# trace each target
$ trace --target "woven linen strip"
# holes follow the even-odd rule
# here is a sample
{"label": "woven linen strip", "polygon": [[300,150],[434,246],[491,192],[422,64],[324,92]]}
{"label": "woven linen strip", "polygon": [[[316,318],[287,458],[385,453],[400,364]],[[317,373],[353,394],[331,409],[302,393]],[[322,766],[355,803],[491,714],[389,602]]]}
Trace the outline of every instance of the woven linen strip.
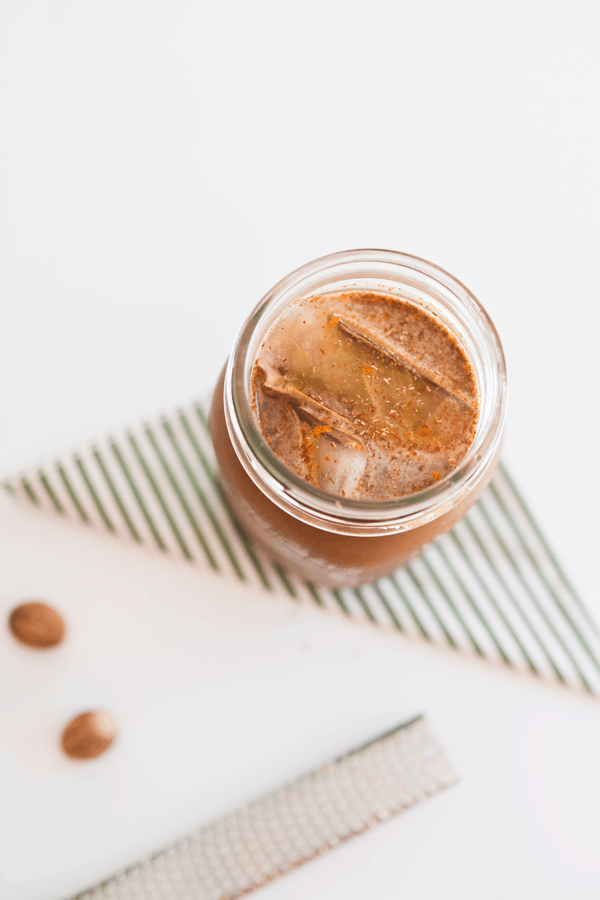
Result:
{"label": "woven linen strip", "polygon": [[336,760],[267,797],[246,807],[222,821],[201,830],[93,890],[79,896],[78,900],[225,900],[243,895],[333,848],[457,781],[457,777],[424,719],[420,717]]}
{"label": "woven linen strip", "polygon": [[332,611],[483,657],[492,661],[600,694],[600,635],[505,466],[501,465],[490,486],[461,523],[425,548],[419,559],[388,577],[360,588],[328,589],[304,581],[268,559],[235,520],[220,484],[207,426],[208,402],[193,404],[121,432],[4,482],[6,491],[42,508],[220,573],[225,577],[253,584]]}

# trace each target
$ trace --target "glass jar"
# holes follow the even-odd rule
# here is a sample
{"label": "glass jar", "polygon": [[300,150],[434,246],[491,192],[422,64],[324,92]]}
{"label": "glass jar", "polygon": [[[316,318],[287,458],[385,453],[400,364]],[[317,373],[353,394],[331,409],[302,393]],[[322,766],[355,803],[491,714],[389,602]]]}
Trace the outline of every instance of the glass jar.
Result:
{"label": "glass jar", "polygon": [[[234,513],[247,532],[275,560],[313,582],[331,586],[354,586],[375,580],[402,565],[419,552],[424,545],[458,523],[489,482],[499,459],[505,417],[507,392],[505,362],[499,337],[488,315],[468,289],[447,272],[424,260],[394,251],[360,250],[332,254],[314,261],[294,271],[271,289],[255,308],[242,327],[226,367],[216,386],[210,416],[210,427],[223,487]],[[448,476],[418,492],[397,499],[373,502],[333,496],[294,475],[274,454],[260,433],[251,407],[251,381],[255,357],[267,331],[285,308],[296,299],[321,293],[352,290],[372,291],[398,297],[438,316],[460,345],[472,365],[478,386],[480,407],[475,437],[467,454]]]}

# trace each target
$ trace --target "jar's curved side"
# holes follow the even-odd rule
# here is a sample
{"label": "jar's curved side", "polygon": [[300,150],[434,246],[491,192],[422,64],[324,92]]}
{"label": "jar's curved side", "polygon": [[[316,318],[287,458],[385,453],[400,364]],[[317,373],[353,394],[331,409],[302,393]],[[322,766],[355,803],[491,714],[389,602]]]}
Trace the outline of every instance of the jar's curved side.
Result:
{"label": "jar's curved side", "polygon": [[300,520],[273,503],[250,477],[241,463],[231,440],[225,417],[224,388],[225,374],[223,370],[214,392],[209,421],[211,434],[220,470],[223,488],[233,512],[250,537],[263,547],[274,561],[310,580],[328,587],[351,587],[373,582],[397,569],[419,554],[424,546],[457,524],[487,486],[499,461],[500,446],[490,461],[483,476],[472,491],[443,515],[410,530],[389,534],[365,535],[328,532]]}

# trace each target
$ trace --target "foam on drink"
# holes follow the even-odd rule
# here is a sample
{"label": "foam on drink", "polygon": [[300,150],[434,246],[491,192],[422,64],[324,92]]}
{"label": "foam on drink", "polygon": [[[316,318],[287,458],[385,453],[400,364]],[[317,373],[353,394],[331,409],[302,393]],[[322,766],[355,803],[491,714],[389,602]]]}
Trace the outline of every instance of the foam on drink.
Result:
{"label": "foam on drink", "polygon": [[298,298],[281,314],[269,330],[255,358],[252,388],[252,405],[257,424],[267,444],[290,471],[311,484],[335,496],[374,501],[396,499],[422,489],[448,475],[466,455],[475,435],[479,411],[477,385],[471,364],[457,340],[440,319],[407,300],[382,293],[355,290]]}

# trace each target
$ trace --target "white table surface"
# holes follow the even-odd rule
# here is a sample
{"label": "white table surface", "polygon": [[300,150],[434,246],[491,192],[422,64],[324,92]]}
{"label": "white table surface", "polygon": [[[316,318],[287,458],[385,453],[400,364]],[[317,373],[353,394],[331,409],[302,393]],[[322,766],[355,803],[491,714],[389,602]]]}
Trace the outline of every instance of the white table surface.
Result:
{"label": "white table surface", "polygon": [[[599,11],[596,4],[336,3],[51,2],[6,0],[0,37],[1,221],[0,259],[0,473],[7,474],[134,419],[207,392],[243,318],[271,285],[293,268],[321,254],[358,246],[384,246],[429,258],[464,281],[488,308],[505,343],[511,387],[506,457],[587,605],[600,617],[596,569],[600,491],[595,383],[600,315],[596,264],[600,238]],[[71,633],[65,646],[42,657],[25,652],[0,630],[2,742],[1,900],[56,900],[170,838],[269,789],[415,713],[424,711],[463,777],[459,786],[263,890],[264,898],[461,897],[598,897],[598,840],[600,709],[598,702],[429,647],[221,586],[184,566],[26,510],[3,497],[0,503],[0,617],[24,596],[40,595],[65,610]],[[114,710],[122,724],[121,742],[101,761],[73,768],[56,751],[56,736],[73,711],[98,702]]]}

